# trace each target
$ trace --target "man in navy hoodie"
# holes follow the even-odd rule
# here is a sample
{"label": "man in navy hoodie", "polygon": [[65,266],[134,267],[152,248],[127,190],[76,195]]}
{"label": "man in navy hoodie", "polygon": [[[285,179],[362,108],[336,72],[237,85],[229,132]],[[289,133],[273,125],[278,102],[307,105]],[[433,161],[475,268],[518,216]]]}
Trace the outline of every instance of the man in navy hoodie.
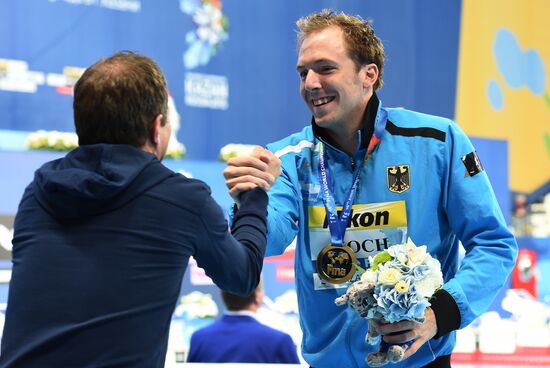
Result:
{"label": "man in navy hoodie", "polygon": [[222,211],[210,194],[210,189],[205,183],[174,173],[160,162],[165,154],[171,131],[167,108],[168,96],[165,78],[156,63],[149,58],[129,52],[123,52],[99,61],[86,70],[74,88],[74,119],[80,146],[62,158],[45,164],[37,170],[20,203],[14,226],[13,251],[13,269],[0,356],[0,367],[164,367],[169,326],[189,257],[193,256],[220,288],[245,296],[254,290],[259,281],[266,242],[266,192],[280,173],[280,161],[265,151],[260,159],[250,157],[255,177],[240,187],[240,206],[230,233]]}

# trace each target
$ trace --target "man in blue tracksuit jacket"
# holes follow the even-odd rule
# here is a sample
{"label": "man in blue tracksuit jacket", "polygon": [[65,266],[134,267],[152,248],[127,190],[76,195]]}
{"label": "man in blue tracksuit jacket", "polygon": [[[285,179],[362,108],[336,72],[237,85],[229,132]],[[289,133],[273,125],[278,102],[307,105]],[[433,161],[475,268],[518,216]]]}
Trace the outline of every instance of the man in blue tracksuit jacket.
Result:
{"label": "man in blue tracksuit jacket", "polygon": [[[260,277],[265,246],[267,195],[263,189],[257,188],[242,194],[231,235],[221,209],[211,196],[209,187],[203,182],[174,173],[160,162],[165,154],[171,131],[167,110],[168,97],[165,79],[157,65],[147,57],[131,53],[118,53],[89,67],[76,84],[74,100],[75,122],[80,146],[62,158],[45,164],[36,171],[34,181],[26,188],[15,219],[13,245],[13,267],[0,358],[0,367],[45,368],[52,367],[164,367],[171,317],[180,292],[182,279],[191,255],[219,287],[245,296],[255,289]],[[275,178],[264,177],[263,188],[267,188]]]}
{"label": "man in blue tracksuit jacket", "polygon": [[[357,17],[323,11],[298,20],[299,52],[297,70],[301,79],[301,93],[313,115],[312,124],[301,131],[268,146],[282,161],[283,172],[269,193],[267,255],[281,254],[297,235],[295,269],[301,327],[303,331],[302,351],[305,359],[312,367],[364,367],[366,354],[379,349],[364,342],[368,324],[350,308],[338,307],[334,302],[359,275],[347,269],[332,267],[339,249],[328,244],[348,246],[359,265],[365,268],[367,258],[409,237],[418,245],[427,245],[428,252],[440,261],[445,283],[432,299],[423,324],[405,321],[377,326],[387,343],[400,343],[415,340],[406,353],[406,359],[391,367],[450,367],[450,355],[455,344],[455,330],[466,326],[486,310],[513,268],[517,252],[516,242],[507,228],[486,174],[472,144],[456,124],[450,120],[405,110],[384,108],[374,91],[380,87],[384,57],[383,46],[368,23]],[[330,199],[334,201],[333,212],[341,217],[347,203],[349,217],[342,235],[332,223]],[[237,158],[229,161],[226,174],[228,186],[236,182],[231,171],[244,164]],[[459,241],[465,247],[466,255],[459,266]]]}

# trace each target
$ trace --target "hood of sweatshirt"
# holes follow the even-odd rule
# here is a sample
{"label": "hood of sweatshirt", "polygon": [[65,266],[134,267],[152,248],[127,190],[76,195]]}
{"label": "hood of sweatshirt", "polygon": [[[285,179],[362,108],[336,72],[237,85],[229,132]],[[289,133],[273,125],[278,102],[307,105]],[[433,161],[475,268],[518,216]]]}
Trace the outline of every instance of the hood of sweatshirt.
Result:
{"label": "hood of sweatshirt", "polygon": [[78,147],[60,159],[48,162],[36,171],[34,180],[31,184],[33,193],[43,208],[57,219],[68,219],[96,215],[111,211],[124,205],[145,191],[171,176],[176,174],[165,166],[152,154],[137,148],[126,145],[97,144]]}

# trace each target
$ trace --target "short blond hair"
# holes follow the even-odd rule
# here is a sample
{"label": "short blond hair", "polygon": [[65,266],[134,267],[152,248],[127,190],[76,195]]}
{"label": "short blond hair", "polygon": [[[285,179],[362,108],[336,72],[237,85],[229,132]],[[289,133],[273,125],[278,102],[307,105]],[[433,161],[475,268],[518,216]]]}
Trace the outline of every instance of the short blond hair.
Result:
{"label": "short blond hair", "polygon": [[325,9],[320,12],[314,12],[308,15],[299,19],[296,23],[298,27],[298,35],[297,44],[299,49],[305,38],[314,33],[335,26],[340,28],[343,32],[347,50],[349,56],[354,62],[358,69],[367,64],[374,63],[378,68],[379,73],[378,78],[374,85],[375,90],[381,88],[383,84],[382,76],[385,56],[382,42],[375,34],[371,25],[371,21],[362,19],[360,16],[353,16],[343,13],[336,13],[327,9]]}

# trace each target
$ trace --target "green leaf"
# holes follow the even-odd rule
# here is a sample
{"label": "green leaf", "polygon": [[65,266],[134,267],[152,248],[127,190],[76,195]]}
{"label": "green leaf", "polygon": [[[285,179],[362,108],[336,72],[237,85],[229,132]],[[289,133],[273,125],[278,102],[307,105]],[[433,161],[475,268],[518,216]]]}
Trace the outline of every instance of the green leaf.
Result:
{"label": "green leaf", "polygon": [[388,261],[392,260],[394,258],[386,251],[385,251],[376,255],[373,261],[372,269],[376,271],[377,269],[378,271],[378,265],[380,264],[384,264]]}
{"label": "green leaf", "polygon": [[355,268],[362,274],[366,272],[366,270],[362,268],[362,267],[357,264],[354,264]]}

